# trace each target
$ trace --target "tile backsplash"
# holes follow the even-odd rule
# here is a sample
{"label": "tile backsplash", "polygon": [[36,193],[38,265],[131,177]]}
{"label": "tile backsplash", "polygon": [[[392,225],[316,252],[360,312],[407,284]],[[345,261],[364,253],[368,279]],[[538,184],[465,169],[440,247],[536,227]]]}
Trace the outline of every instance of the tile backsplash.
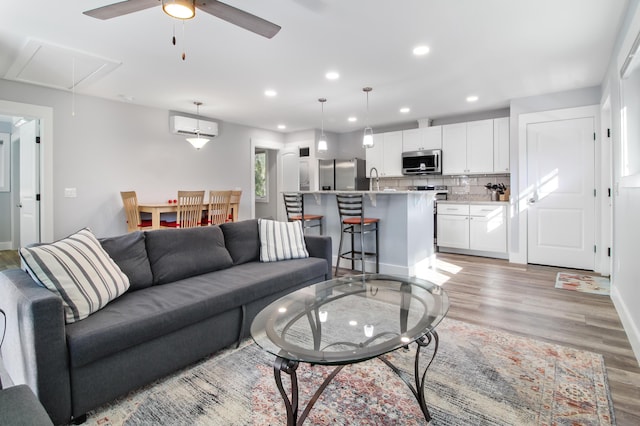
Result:
{"label": "tile backsplash", "polygon": [[491,200],[491,191],[485,188],[486,183],[495,184],[503,183],[508,189],[510,186],[510,174],[495,174],[497,175],[467,176],[422,176],[414,178],[380,178],[380,189],[391,188],[399,190],[408,190],[413,189],[417,186],[436,185],[447,185],[448,193],[447,199],[451,200],[472,201],[480,201]]}

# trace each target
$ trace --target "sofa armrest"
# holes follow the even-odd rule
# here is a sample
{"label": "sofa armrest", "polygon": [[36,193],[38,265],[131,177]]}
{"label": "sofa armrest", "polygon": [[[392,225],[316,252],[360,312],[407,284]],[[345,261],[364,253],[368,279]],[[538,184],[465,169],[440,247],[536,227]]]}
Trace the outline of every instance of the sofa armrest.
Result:
{"label": "sofa armrest", "polygon": [[2,350],[2,357],[5,368],[14,384],[26,384],[31,388],[55,423],[67,423],[71,417],[71,393],[63,307],[61,298],[38,284],[24,271],[18,269],[0,271],[0,306],[6,313],[6,334]]}
{"label": "sofa armrest", "polygon": [[305,243],[310,256],[311,257],[324,258],[327,262],[327,270],[326,279],[328,280],[332,278],[332,241],[330,236],[305,235]]}

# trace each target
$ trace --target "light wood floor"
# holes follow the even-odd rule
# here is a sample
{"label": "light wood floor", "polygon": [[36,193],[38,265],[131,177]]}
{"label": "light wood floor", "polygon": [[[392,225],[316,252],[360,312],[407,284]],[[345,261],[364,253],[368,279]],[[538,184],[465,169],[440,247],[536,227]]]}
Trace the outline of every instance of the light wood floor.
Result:
{"label": "light wood floor", "polygon": [[19,256],[16,250],[0,250],[0,270],[15,268],[20,268],[20,263]]}
{"label": "light wood floor", "polygon": [[[449,295],[451,306],[447,317],[497,329],[549,342],[600,353],[604,356],[617,424],[621,426],[628,425],[640,425],[640,368],[631,348],[616,311],[609,297],[582,293],[554,288],[556,272],[572,270],[534,265],[519,265],[503,260],[438,253],[438,261],[432,280],[436,282],[444,282],[443,287]],[[0,251],[0,270],[19,265],[19,259],[15,251]]]}

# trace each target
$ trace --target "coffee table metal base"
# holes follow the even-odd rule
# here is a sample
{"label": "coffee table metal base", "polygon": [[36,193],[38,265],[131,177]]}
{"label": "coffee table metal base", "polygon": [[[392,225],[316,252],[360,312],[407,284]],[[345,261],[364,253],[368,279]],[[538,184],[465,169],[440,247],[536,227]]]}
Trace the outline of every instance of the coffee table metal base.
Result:
{"label": "coffee table metal base", "polygon": [[[298,361],[293,361],[276,356],[274,363],[274,373],[276,384],[285,404],[287,415],[287,426],[293,426],[302,425],[321,394],[334,378],[347,364],[337,366],[323,382],[314,394],[299,417],[298,412],[298,384],[296,371],[299,365]],[[439,342],[439,338],[437,332],[433,330],[415,341],[416,345],[416,351],[414,365],[414,384],[404,376],[406,375],[383,355],[377,357],[394,371],[407,385],[416,399],[427,422],[432,420],[426,403],[424,385],[427,372],[437,353]],[[433,341],[433,352],[423,372],[421,372],[420,359],[421,349],[430,345]],[[291,388],[291,398],[287,393],[282,382],[282,372],[290,376]]]}

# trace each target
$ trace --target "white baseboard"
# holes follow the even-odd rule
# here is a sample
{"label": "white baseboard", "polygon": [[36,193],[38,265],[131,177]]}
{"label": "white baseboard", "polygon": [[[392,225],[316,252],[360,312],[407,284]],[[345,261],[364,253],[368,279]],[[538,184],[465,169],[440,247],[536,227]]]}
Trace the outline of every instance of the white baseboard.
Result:
{"label": "white baseboard", "polygon": [[[379,263],[379,269],[380,273],[385,274],[404,276],[410,276],[410,268],[391,264]],[[365,267],[366,273],[375,273],[375,261],[365,261]],[[341,259],[340,266],[341,269],[351,269],[351,261],[349,260]],[[332,266],[332,275],[335,271],[335,267],[337,260],[337,256],[333,256],[332,261],[333,261]],[[361,263],[358,259],[355,263],[355,267],[360,269],[360,263]],[[353,272],[354,274],[358,274],[362,273],[358,270]]]}
{"label": "white baseboard", "polygon": [[640,365],[640,330],[631,317],[629,309],[624,300],[620,295],[615,286],[613,286],[611,290],[611,298],[617,311],[634,353],[639,365]]}
{"label": "white baseboard", "polygon": [[13,248],[13,243],[10,241],[6,242],[0,242],[0,250],[12,250]]}

